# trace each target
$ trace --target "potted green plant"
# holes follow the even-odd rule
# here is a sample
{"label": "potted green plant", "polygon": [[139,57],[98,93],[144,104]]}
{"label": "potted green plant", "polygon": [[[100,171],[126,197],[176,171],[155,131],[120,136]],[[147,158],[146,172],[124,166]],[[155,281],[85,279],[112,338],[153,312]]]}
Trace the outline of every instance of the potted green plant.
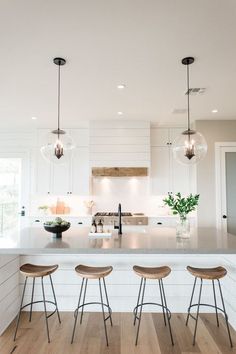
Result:
{"label": "potted green plant", "polygon": [[190,236],[190,224],[188,219],[187,216],[190,212],[195,211],[198,204],[200,195],[198,194],[194,194],[196,195],[190,194],[190,195],[186,197],[182,197],[181,194],[182,193],[178,193],[174,196],[173,194],[169,194],[168,197],[163,200],[164,204],[169,206],[173,213],[173,215],[179,215],[179,221],[177,224],[177,228],[176,230],[177,236],[181,237],[186,238]]}

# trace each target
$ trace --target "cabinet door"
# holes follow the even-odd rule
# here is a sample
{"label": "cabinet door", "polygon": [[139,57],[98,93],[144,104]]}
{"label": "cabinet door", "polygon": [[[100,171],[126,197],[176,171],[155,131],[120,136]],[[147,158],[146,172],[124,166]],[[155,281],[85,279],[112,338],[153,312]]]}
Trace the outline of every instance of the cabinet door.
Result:
{"label": "cabinet door", "polygon": [[170,128],[170,133],[169,131],[170,137],[170,145],[172,145],[174,141],[177,137],[181,135],[182,132],[186,130],[186,128],[182,127],[178,128]]}
{"label": "cabinet door", "polygon": [[169,133],[169,128],[152,128],[151,131],[151,146],[165,146],[169,145],[170,140]]}
{"label": "cabinet door", "polygon": [[50,194],[51,190],[51,179],[52,167],[50,163],[45,160],[42,156],[40,151],[37,151],[35,155],[37,157],[36,158],[34,162],[35,169],[34,167],[35,173],[35,190],[37,194],[41,194],[45,195],[46,194]]}
{"label": "cabinet door", "polygon": [[170,151],[169,147],[152,147],[151,152],[151,193],[155,195],[165,195],[169,192],[171,192],[170,187]]}
{"label": "cabinet door", "polygon": [[184,195],[186,195],[190,193],[190,166],[181,164],[175,160],[173,155],[172,148],[170,152],[171,166],[171,179],[172,191],[175,195],[178,191],[179,192]]}
{"label": "cabinet door", "polygon": [[72,175],[71,181],[72,183],[72,187],[71,189],[73,194],[84,195],[89,195],[90,178],[89,167],[89,148],[87,147],[78,147],[80,148],[76,148],[73,154],[72,161],[72,167],[71,171]]}
{"label": "cabinet door", "polygon": [[59,195],[65,195],[70,194],[71,190],[71,162],[66,163],[68,164],[62,165],[52,165],[52,194]]}

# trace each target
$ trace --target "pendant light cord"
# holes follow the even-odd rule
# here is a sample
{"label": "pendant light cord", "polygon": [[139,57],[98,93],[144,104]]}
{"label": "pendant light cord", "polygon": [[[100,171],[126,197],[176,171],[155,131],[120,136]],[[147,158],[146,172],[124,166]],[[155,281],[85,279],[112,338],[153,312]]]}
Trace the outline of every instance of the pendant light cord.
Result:
{"label": "pendant light cord", "polygon": [[189,88],[189,62],[187,65],[187,97],[188,95],[187,102],[187,106],[188,122],[188,132],[190,129],[190,104],[189,93],[190,95]]}
{"label": "pendant light cord", "polygon": [[60,92],[61,72],[60,73],[61,67],[61,63],[59,63],[58,68],[59,66],[58,71],[58,138],[59,140],[60,122]]}

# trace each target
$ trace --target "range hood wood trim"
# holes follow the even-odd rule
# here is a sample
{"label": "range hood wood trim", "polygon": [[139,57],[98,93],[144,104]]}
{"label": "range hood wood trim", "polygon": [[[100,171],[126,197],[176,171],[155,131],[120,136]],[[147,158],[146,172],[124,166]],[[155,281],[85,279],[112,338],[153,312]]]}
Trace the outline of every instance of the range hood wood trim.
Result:
{"label": "range hood wood trim", "polygon": [[144,177],[148,176],[148,168],[144,167],[93,167],[92,170],[92,176],[95,177]]}

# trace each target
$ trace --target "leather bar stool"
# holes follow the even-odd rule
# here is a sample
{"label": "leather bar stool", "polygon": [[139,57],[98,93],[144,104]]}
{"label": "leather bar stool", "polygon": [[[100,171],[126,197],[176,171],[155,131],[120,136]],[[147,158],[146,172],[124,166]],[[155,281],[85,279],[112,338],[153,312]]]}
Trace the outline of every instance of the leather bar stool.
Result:
{"label": "leather bar stool", "polygon": [[[20,307],[19,313],[18,315],[16,328],[14,336],[14,340],[15,342],[19,325],[22,310],[28,306],[30,306],[30,311],[29,320],[31,323],[32,315],[33,304],[40,303],[44,303],[44,308],[46,327],[47,333],[48,343],[50,343],[49,329],[48,322],[48,318],[52,316],[56,311],[58,318],[60,324],[61,322],[60,317],[58,309],[57,302],[53,285],[51,274],[57,271],[58,265],[52,265],[46,266],[30,264],[25,264],[20,267],[20,273],[24,275],[25,279],[22,297]],[[44,283],[43,280],[48,275],[50,280],[54,301],[50,301],[45,299]],[[23,306],[24,297],[28,278],[33,278],[32,292],[31,297],[31,302]],[[34,301],[34,295],[35,279],[37,278],[41,278],[41,282],[43,299],[44,300]],[[54,304],[55,310],[49,314],[47,312],[46,303]]]}
{"label": "leather bar stool", "polygon": [[[111,273],[113,269],[112,266],[100,267],[94,267],[83,265],[79,265],[75,267],[76,273],[82,278],[82,282],[80,290],[78,304],[75,310],[74,315],[74,324],[71,342],[72,345],[74,338],[75,332],[79,311],[80,308],[81,310],[80,324],[82,324],[83,313],[84,311],[84,307],[88,305],[98,304],[101,305],[103,317],[104,327],[107,347],[108,345],[108,339],[106,322],[109,318],[112,327],[112,312],[111,308],[109,304],[108,296],[106,287],[105,278],[107,276]],[[85,303],[86,294],[87,288],[87,284],[89,279],[98,279],[100,295],[101,302],[95,302]],[[102,285],[103,282],[104,291],[105,293],[106,303],[103,302],[103,298]],[[105,308],[107,308],[109,314],[106,318]],[[83,294],[83,301],[81,305],[81,304],[82,292]]]}
{"label": "leather bar stool", "polygon": [[[233,347],[229,326],[227,313],[226,312],[223,296],[220,281],[221,277],[222,278],[227,274],[227,270],[223,267],[219,266],[214,268],[197,268],[189,266],[188,265],[187,269],[189,273],[195,277],[193,288],[190,301],[190,304],[188,308],[188,313],[186,321],[186,325],[188,325],[189,317],[193,318],[196,321],[195,326],[193,340],[193,345],[195,345],[196,336],[199,314],[200,307],[203,306],[211,307],[215,309],[216,315],[217,326],[219,327],[218,311],[222,312],[224,315],[230,343],[230,346]],[[213,289],[214,305],[210,304],[202,304],[201,299],[203,280],[211,280]],[[200,279],[200,289],[198,299],[198,304],[192,304],[193,300],[197,279]],[[223,308],[218,307],[217,304],[215,284],[215,280],[218,282],[219,292]],[[197,307],[196,317],[191,314],[191,310],[193,307]]]}
{"label": "leather bar stool", "polygon": [[[165,327],[168,322],[169,331],[172,345],[174,345],[170,321],[171,317],[171,313],[167,305],[163,282],[163,278],[167,277],[171,273],[171,269],[167,266],[157,267],[143,267],[135,265],[133,269],[136,274],[141,277],[141,281],[138,295],[137,304],[133,311],[134,313],[134,325],[136,324],[136,320],[138,320],[138,326],[136,336],[135,345],[139,344],[138,343],[139,332],[142,314],[143,306],[146,305],[156,305],[162,308],[163,315]],[[158,281],[159,286],[160,296],[161,303],[144,303],[144,299],[146,284],[146,279],[154,280]],[[139,315],[137,314],[139,309]]]}

